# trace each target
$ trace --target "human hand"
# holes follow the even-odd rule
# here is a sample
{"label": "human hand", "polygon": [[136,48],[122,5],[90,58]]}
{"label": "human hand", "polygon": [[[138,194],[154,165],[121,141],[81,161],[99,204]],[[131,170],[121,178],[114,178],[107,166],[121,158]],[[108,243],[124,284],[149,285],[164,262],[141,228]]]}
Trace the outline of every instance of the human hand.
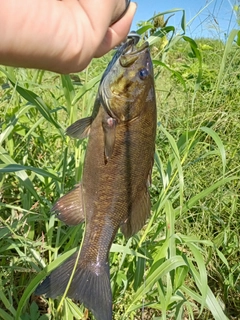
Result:
{"label": "human hand", "polygon": [[89,63],[93,57],[100,57],[125,39],[129,31],[136,8],[135,4],[131,3],[127,11],[120,20],[114,23],[124,10],[126,6],[125,0],[64,0],[60,1],[54,0],[2,0],[0,4],[0,30],[2,30],[0,52],[0,64],[22,67],[44,69],[61,73],[77,72],[85,68]]}

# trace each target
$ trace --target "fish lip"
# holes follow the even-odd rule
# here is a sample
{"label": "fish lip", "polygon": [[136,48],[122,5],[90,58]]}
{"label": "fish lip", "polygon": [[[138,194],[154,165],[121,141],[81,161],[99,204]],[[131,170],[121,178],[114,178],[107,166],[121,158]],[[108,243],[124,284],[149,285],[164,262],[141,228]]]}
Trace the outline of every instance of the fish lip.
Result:
{"label": "fish lip", "polygon": [[149,51],[149,44],[146,40],[140,47],[136,47],[136,43],[134,39],[132,38],[124,44],[124,48],[123,48],[121,56],[119,56],[119,61],[120,65],[124,68],[129,67],[136,61],[141,54],[145,55],[146,52]]}
{"label": "fish lip", "polygon": [[149,44],[146,40],[140,47],[136,47],[133,39],[129,39],[131,40],[127,41],[126,45],[123,51],[122,55],[135,55],[143,51],[148,48],[149,48]]}

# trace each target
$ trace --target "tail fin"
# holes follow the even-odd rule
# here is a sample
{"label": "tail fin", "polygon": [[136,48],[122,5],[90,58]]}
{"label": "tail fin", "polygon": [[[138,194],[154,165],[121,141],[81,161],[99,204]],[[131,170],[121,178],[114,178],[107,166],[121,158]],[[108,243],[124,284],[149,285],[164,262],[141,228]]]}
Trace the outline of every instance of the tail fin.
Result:
{"label": "tail fin", "polygon": [[[98,265],[90,264],[84,264],[79,261],[74,274],[71,284],[67,293],[67,296],[71,298],[79,301],[85,305],[89,309],[90,309],[97,320],[112,320],[112,299],[109,275],[109,268],[108,263]],[[37,288],[35,294],[40,295],[44,294],[48,297],[55,298],[60,295],[64,294],[66,288],[76,261],[77,253],[76,253],[60,266],[51,273]]]}

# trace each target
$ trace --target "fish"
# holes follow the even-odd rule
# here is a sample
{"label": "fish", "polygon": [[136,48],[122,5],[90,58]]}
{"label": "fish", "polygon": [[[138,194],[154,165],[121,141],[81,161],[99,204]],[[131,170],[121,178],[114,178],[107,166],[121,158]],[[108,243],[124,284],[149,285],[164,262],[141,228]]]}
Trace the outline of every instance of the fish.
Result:
{"label": "fish", "polygon": [[96,320],[112,320],[112,296],[110,283],[109,260],[109,253],[111,245],[119,228],[126,238],[129,238],[142,228],[150,214],[151,208],[149,189],[154,158],[157,115],[153,68],[148,41],[139,46],[136,45],[136,37],[129,39],[119,47],[102,76],[91,116],[78,120],[69,127],[66,132],[70,137],[78,139],[88,138],[83,170],[82,179],[71,191],[59,199],[52,209],[59,219],[68,225],[76,225],[85,221],[85,231],[80,253],[76,252],[61,265],[54,270],[47,277],[37,288],[35,294],[53,298],[64,294],[75,265],[76,267],[66,295],[70,298],[80,302],[93,313]]}

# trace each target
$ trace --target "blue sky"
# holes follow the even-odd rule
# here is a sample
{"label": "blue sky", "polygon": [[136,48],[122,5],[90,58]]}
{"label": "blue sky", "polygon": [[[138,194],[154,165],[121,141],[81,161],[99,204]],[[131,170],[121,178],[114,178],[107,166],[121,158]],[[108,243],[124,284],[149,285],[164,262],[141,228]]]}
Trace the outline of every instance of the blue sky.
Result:
{"label": "blue sky", "polygon": [[[166,1],[162,0],[132,0],[138,3],[138,7],[132,26],[132,30],[137,30],[136,23],[142,20],[146,20],[152,17],[155,13],[159,13],[170,10],[175,8],[184,9],[186,13],[186,23],[190,22],[197,14],[197,16],[187,28],[186,34],[192,37],[199,37],[203,36],[210,37],[219,37],[224,38],[224,33],[228,34],[232,28],[239,28],[236,21],[236,16],[233,12],[233,6],[236,5],[240,6],[240,0],[170,0]],[[181,13],[176,13],[170,20],[168,24],[180,29]],[[198,16],[197,13],[202,10],[202,11]]]}

